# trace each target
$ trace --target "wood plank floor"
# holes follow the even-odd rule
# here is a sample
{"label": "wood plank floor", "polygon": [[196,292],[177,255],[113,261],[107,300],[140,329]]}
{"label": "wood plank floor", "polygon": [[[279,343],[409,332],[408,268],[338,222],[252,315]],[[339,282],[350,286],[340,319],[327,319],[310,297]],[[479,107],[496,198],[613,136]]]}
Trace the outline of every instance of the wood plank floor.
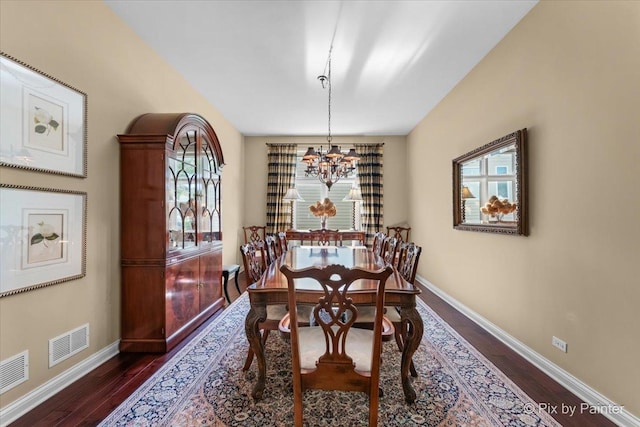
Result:
{"label": "wood plank floor", "polygon": [[[43,427],[62,426],[94,426],[106,417],[135,390],[188,342],[189,338],[165,355],[123,353],[116,356],[51,398],[41,404],[14,422],[11,426]],[[564,426],[587,427],[606,427],[615,425],[603,416],[580,412],[581,400],[554,381],[430,291],[423,289],[422,299],[430,306],[461,335],[504,373],[526,393],[536,401],[557,408],[559,412],[562,407],[577,408],[573,416],[557,413],[552,416]],[[238,298],[238,294],[233,284],[229,282],[229,294],[232,299]],[[195,335],[218,315],[214,315],[211,319],[194,332],[191,336]],[[244,278],[241,273],[240,284],[244,283]]]}

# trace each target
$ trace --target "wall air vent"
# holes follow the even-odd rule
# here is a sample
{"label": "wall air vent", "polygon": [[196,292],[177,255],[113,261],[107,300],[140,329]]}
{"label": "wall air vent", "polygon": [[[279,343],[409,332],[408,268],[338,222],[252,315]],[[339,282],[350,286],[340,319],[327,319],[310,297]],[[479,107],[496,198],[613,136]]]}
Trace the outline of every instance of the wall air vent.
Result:
{"label": "wall air vent", "polygon": [[89,347],[89,323],[82,326],[59,336],[49,340],[49,367],[52,367],[66,359]]}
{"label": "wall air vent", "polygon": [[0,394],[1,394],[26,381],[29,379],[29,372],[28,368],[29,364],[29,355],[27,350],[0,362]]}

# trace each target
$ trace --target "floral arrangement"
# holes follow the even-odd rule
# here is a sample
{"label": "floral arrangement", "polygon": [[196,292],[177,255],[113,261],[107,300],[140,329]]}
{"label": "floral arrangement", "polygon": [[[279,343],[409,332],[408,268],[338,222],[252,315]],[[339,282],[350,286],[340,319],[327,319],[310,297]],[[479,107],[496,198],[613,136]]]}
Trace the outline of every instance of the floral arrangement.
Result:
{"label": "floral arrangement", "polygon": [[508,199],[504,199],[500,200],[497,196],[493,195],[483,207],[481,207],[481,212],[486,215],[490,215],[491,217],[495,217],[500,221],[504,215],[514,212],[517,208],[517,203],[511,203]]}
{"label": "floral arrangement", "polygon": [[310,204],[309,209],[312,214],[317,217],[322,216],[331,217],[335,216],[337,212],[335,206],[333,202],[331,202],[329,198],[325,198],[323,202],[317,201],[314,206]]}

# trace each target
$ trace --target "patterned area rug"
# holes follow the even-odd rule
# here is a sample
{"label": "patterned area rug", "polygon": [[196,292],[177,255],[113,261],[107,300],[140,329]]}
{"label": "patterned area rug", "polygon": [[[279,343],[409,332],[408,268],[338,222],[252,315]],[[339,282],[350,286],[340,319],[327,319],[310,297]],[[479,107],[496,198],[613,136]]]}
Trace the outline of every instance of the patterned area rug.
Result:
{"label": "patterned area rug", "polygon": [[[293,407],[289,343],[272,332],[266,344],[267,366],[267,380],[263,400],[256,402],[251,398],[251,390],[256,378],[256,362],[247,373],[241,370],[248,348],[244,330],[244,320],[250,306],[246,292],[227,308],[221,315],[186,346],[102,422],[100,426],[291,426],[293,417]],[[418,310],[424,321],[424,335],[419,348],[413,356],[418,376],[412,380],[418,397],[412,406],[405,403],[399,376],[400,354],[394,341],[384,343],[381,380],[384,396],[380,399],[379,426],[560,426],[546,412],[540,411],[535,403],[441,319],[424,303],[418,299]],[[359,426],[367,424],[368,400],[365,394],[350,392],[307,391],[304,395],[304,419],[307,426]]]}

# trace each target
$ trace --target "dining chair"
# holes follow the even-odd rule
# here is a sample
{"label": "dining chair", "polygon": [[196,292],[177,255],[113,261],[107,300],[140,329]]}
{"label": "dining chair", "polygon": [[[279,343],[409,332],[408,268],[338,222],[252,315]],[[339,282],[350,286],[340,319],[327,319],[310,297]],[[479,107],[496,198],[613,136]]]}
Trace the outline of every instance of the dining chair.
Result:
{"label": "dining chair", "polygon": [[[408,282],[414,285],[419,260],[422,248],[414,243],[410,242],[401,244],[398,259],[398,263],[397,272]],[[386,307],[386,317],[393,323],[395,330],[395,340],[400,351],[403,351],[404,345],[408,332],[406,324],[403,324],[398,307]],[[412,359],[410,366],[410,372],[413,377],[417,377],[417,373]]]}
{"label": "dining chair", "polygon": [[245,244],[262,240],[264,241],[266,237],[266,226],[261,226],[253,225],[251,226],[243,226],[244,240]]}
{"label": "dining chair", "polygon": [[[300,327],[298,323],[297,310],[290,311],[291,347],[293,376],[294,422],[296,426],[303,426],[303,392],[308,389],[314,389],[365,392],[369,398],[369,426],[377,426],[379,400],[380,358],[382,347],[382,338],[381,334],[386,281],[393,271],[392,266],[376,271],[371,271],[339,265],[331,265],[324,267],[310,267],[299,270],[292,270],[285,263],[280,269],[287,279],[289,306],[294,306],[298,303],[311,301],[301,296],[295,285],[296,280],[311,280],[317,282],[322,292],[313,309],[313,316],[319,326]],[[358,309],[349,294],[349,290],[353,282],[361,279],[373,281],[376,285],[375,293],[369,294],[375,301],[376,310],[373,330],[352,328],[358,317]],[[366,295],[359,294],[360,300]]]}
{"label": "dining chair", "polygon": [[[259,242],[254,243],[250,243],[240,246],[245,271],[246,285],[247,287],[260,280],[266,268],[265,262],[266,256],[264,253],[264,246]],[[280,321],[287,313],[286,305],[267,305],[266,310],[266,320],[258,325],[261,331],[263,347],[266,342],[270,331],[277,330]],[[248,353],[243,367],[243,371],[247,371],[251,366],[254,356],[253,350],[249,347]]]}
{"label": "dining chair", "polygon": [[320,230],[311,230],[312,245],[316,244],[320,246],[342,246],[342,241],[341,236],[338,230],[318,229]]}
{"label": "dining chair", "polygon": [[277,238],[278,246],[280,254],[281,255],[287,251],[288,249],[288,243],[286,235],[286,232],[282,231],[281,231],[277,233]]}
{"label": "dining chair", "polygon": [[272,235],[268,235],[265,239],[265,245],[264,243],[265,251],[265,257],[266,255],[265,261],[267,265],[273,263],[279,255],[277,246],[276,237]]}
{"label": "dining chair", "polygon": [[376,233],[375,232],[374,236],[372,248],[372,251],[379,256],[383,255],[384,242],[386,238],[386,234],[380,231]]}
{"label": "dining chair", "polygon": [[409,235],[412,227],[392,226],[387,226],[386,229],[386,234],[389,236],[395,237],[405,242],[409,242]]}

